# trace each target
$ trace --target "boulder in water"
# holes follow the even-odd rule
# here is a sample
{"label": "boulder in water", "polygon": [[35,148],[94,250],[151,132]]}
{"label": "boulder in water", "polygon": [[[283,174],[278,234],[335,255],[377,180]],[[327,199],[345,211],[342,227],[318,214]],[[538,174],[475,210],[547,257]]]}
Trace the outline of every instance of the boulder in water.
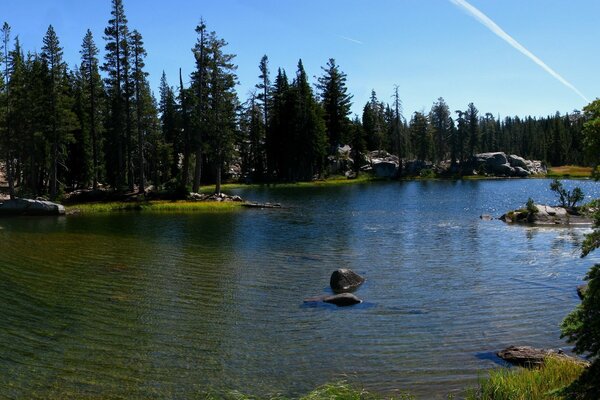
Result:
{"label": "boulder in water", "polygon": [[17,199],[7,200],[1,203],[0,204],[0,215],[29,216],[52,216],[65,215],[65,209],[63,205],[51,202],[50,201],[15,198]]}
{"label": "boulder in water", "polygon": [[340,307],[345,306],[349,306],[362,303],[362,300],[353,294],[349,293],[341,293],[323,298],[323,302],[334,304]]}
{"label": "boulder in water", "polygon": [[351,292],[357,289],[366,280],[362,276],[349,269],[338,269],[331,274],[330,281],[330,285],[332,289],[335,293],[340,293]]}

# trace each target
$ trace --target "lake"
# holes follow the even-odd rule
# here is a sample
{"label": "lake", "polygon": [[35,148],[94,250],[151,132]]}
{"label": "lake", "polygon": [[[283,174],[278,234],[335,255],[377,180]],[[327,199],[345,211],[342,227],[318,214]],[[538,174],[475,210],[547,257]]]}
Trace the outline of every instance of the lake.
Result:
{"label": "lake", "polygon": [[[511,344],[569,348],[560,337],[559,323],[579,303],[575,289],[600,253],[579,259],[579,245],[588,228],[546,228],[515,226],[479,219],[480,214],[498,216],[510,209],[521,207],[531,195],[537,202],[556,203],[547,179],[519,180],[396,182],[324,187],[239,189],[234,192],[250,200],[282,202],[284,209],[188,214],[125,213],[55,218],[0,218],[0,398],[194,398],[209,390],[216,392],[238,390],[246,394],[299,396],[326,382],[343,380],[377,392],[409,391],[423,398],[445,398],[446,394],[476,385],[478,377],[499,364],[492,353]],[[329,292],[328,284],[331,271],[346,266],[367,277],[367,282],[355,293],[366,302],[350,308],[302,303],[304,298]],[[566,188],[581,186],[588,199],[600,196],[600,182],[564,181]]]}

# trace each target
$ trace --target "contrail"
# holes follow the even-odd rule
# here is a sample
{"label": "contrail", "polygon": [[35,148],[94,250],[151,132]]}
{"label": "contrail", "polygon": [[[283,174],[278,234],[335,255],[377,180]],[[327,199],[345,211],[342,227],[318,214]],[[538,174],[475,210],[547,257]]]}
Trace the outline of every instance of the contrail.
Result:
{"label": "contrail", "polygon": [[478,9],[465,0],[449,0],[454,4],[462,8],[463,9],[499,37],[526,56],[560,82],[573,91],[588,103],[591,101],[580,91],[541,60],[523,46],[507,33],[486,15]]}
{"label": "contrail", "polygon": [[342,39],[358,44],[362,45],[365,44],[361,41],[344,36],[340,35],[335,35]]}

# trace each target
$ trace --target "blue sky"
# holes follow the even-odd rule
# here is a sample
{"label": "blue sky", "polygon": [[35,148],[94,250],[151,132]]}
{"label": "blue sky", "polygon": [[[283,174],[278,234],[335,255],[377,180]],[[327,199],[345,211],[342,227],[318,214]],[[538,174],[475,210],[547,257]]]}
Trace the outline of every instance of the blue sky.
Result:
{"label": "blue sky", "polygon": [[[237,91],[243,101],[258,80],[258,63],[264,53],[269,56],[272,73],[281,66],[292,76],[301,57],[309,76],[318,76],[329,58],[334,58],[348,76],[348,88],[354,95],[353,112],[360,113],[373,88],[381,101],[390,102],[394,84],[398,84],[406,117],[415,111],[427,111],[438,97],[444,97],[452,110],[463,109],[472,101],[482,113],[489,112],[502,115],[545,115],[582,108],[586,101],[497,36],[450,0],[310,0],[297,1],[275,0],[125,0],[124,4],[130,27],[140,30],[148,50],[147,66],[152,86],[156,91],[162,70],[166,72],[170,85],[178,83],[178,68],[182,68],[186,80],[195,65],[190,49],[196,41],[195,26],[203,16],[209,28],[229,42],[228,50],[236,55],[240,84]],[[597,23],[600,12],[600,0],[470,0],[472,4],[590,99],[600,96],[600,28]],[[11,25],[13,36],[18,34],[25,49],[39,50],[48,25],[53,23],[65,52],[65,58],[71,67],[79,62],[79,50],[86,28],[92,29],[99,48],[104,49],[103,31],[110,16],[110,0],[2,0],[2,18]]]}

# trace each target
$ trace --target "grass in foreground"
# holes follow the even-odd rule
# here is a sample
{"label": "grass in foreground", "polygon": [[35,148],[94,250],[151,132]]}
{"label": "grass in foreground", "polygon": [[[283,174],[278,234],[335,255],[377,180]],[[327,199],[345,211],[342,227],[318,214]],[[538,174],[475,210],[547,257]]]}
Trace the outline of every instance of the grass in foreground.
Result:
{"label": "grass in foreground", "polygon": [[585,369],[582,364],[556,357],[548,357],[542,367],[534,369],[508,369],[504,368],[491,371],[488,378],[482,380],[478,389],[470,391],[467,396],[467,400],[558,400],[565,399],[564,390],[578,379]]}
{"label": "grass in foreground", "polygon": [[90,203],[67,206],[66,209],[67,213],[87,214],[106,213],[126,211],[161,212],[225,212],[234,211],[242,209],[240,202],[231,202],[203,201],[199,202],[181,201],[150,201],[148,202],[119,202],[97,203]]}
{"label": "grass in foreground", "polygon": [[[416,398],[409,394],[399,394],[395,396],[382,396],[371,393],[364,390],[360,390],[344,382],[324,384],[306,395],[298,398],[298,400],[415,400]],[[238,392],[232,392],[228,394],[210,394],[203,398],[207,400],[291,400],[288,397],[277,395],[267,397],[261,396],[250,396],[242,394]]]}
{"label": "grass in foreground", "polygon": [[548,169],[547,177],[558,177],[585,178],[589,178],[592,172],[592,168],[588,167],[569,165],[565,166],[553,167]]}

